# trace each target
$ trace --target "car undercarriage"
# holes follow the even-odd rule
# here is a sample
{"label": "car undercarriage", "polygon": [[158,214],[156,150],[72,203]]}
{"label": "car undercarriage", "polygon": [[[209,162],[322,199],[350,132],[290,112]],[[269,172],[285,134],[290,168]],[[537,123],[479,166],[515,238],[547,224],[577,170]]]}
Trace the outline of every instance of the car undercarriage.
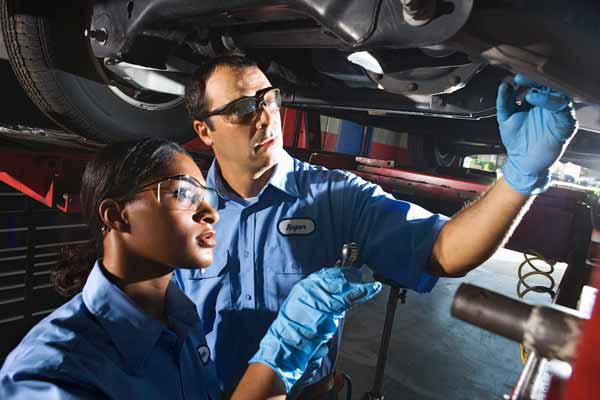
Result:
{"label": "car undercarriage", "polygon": [[571,147],[587,161],[598,147],[595,132],[600,132],[600,110],[589,104],[600,102],[600,58],[596,50],[600,29],[596,23],[600,15],[600,7],[591,1],[560,2],[556,1],[388,0],[290,0],[286,1],[224,0],[218,2],[182,0],[74,1],[49,4],[23,0],[2,1],[2,27],[7,56],[23,88],[44,113],[68,130],[101,143],[150,135],[184,141],[194,137],[183,104],[184,84],[192,72],[207,58],[230,53],[245,54],[255,59],[273,82],[282,89],[286,106],[383,128],[404,131],[459,155],[502,152],[494,116],[497,85],[517,72],[575,97],[582,132]]}

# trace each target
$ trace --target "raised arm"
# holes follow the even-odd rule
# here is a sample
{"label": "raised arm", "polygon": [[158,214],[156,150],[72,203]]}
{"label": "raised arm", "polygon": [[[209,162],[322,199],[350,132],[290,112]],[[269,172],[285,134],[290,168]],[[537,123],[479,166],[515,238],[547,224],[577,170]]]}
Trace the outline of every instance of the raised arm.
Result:
{"label": "raised arm", "polygon": [[453,217],[442,229],[434,245],[428,269],[432,274],[446,276],[460,276],[479,265],[492,255],[503,242],[526,209],[532,195],[536,195],[546,190],[550,181],[549,169],[560,157],[577,128],[577,123],[572,103],[567,96],[531,81],[518,74],[514,79],[517,85],[528,89],[523,104],[518,104],[516,90],[509,84],[503,82],[499,87],[497,101],[497,116],[502,141],[507,151],[508,158],[502,170],[503,176],[482,198]]}

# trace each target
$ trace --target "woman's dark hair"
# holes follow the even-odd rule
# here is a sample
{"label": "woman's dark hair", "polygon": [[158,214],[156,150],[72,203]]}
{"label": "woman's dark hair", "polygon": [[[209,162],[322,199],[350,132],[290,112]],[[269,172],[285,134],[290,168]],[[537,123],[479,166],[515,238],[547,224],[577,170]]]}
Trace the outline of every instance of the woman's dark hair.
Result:
{"label": "woman's dark hair", "polygon": [[63,258],[54,269],[51,277],[51,281],[55,288],[61,295],[69,297],[81,290],[91,270],[96,259],[102,256],[103,226],[98,210],[100,203],[105,199],[109,198],[121,202],[128,202],[134,198],[137,188],[151,178],[159,178],[175,154],[184,154],[189,155],[186,150],[177,144],[163,139],[153,138],[147,138],[134,142],[126,142],[110,144],[96,154],[95,158],[88,162],[83,174],[80,193],[82,215],[91,232],[91,240],[83,245],[73,246],[63,249]]}

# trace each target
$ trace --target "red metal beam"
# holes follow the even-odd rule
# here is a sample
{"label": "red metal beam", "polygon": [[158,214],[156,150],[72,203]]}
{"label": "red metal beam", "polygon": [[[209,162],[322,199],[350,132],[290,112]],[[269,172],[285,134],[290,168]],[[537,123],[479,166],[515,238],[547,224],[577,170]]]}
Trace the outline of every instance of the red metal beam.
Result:
{"label": "red metal beam", "polygon": [[372,175],[378,175],[393,178],[397,178],[407,182],[417,183],[440,187],[452,188],[453,189],[459,191],[475,193],[481,193],[488,189],[488,185],[470,181],[441,176],[432,175],[427,173],[397,169],[376,167],[363,165],[358,165],[358,171],[360,172]]}
{"label": "red metal beam", "polygon": [[[48,207],[55,207],[64,212],[77,212],[79,208],[79,184],[84,166],[89,156],[75,157],[77,156],[42,153],[28,153],[12,150],[0,150],[0,181]],[[70,190],[62,190],[67,188]]]}

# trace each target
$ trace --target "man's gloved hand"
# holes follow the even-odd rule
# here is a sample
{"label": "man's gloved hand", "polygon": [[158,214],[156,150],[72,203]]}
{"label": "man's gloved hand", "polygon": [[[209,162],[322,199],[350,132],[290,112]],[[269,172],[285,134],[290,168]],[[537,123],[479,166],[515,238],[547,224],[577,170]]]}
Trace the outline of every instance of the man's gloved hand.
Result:
{"label": "man's gloved hand", "polygon": [[570,98],[563,94],[536,83],[521,75],[516,74],[515,82],[518,86],[529,88],[526,94],[525,99],[528,105],[519,106],[516,102],[516,90],[507,83],[503,83],[499,86],[497,99],[497,117],[502,141],[507,151],[508,159],[502,170],[504,178],[509,185],[519,193],[530,195],[539,194],[546,190],[550,182],[549,169],[561,155],[570,139],[577,129],[577,122],[572,102]]}
{"label": "man's gloved hand", "polygon": [[258,351],[248,363],[264,363],[273,369],[283,382],[288,393],[301,376],[308,365],[309,361],[324,357],[327,353],[327,346],[321,346],[332,338],[337,330],[340,321],[351,306],[367,301],[376,295],[381,290],[381,282],[365,283],[357,282],[351,268],[334,268],[323,269],[310,275],[295,285],[280,309],[279,313],[262,340]]}

